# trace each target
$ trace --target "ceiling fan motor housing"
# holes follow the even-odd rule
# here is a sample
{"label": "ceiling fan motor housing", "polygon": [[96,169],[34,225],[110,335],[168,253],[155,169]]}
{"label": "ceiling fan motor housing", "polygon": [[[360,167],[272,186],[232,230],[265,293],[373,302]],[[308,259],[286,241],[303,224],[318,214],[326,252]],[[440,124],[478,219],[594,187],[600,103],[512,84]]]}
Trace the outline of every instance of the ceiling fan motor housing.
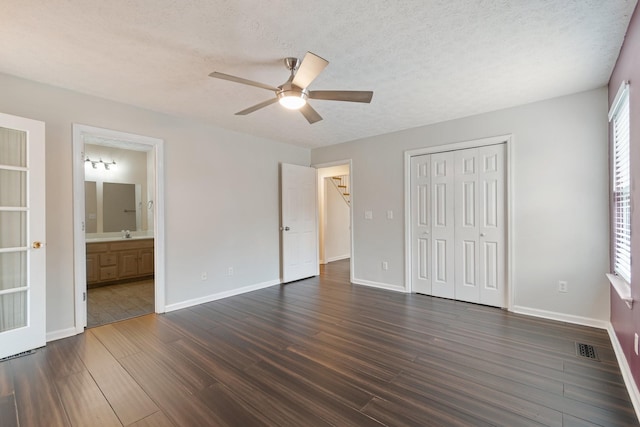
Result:
{"label": "ceiling fan motor housing", "polygon": [[279,90],[276,94],[278,99],[282,105],[286,108],[293,109],[297,109],[301,107],[305,104],[308,97],[308,91],[295,85],[294,86],[291,82],[287,82],[280,86],[279,85]]}
{"label": "ceiling fan motor housing", "polygon": [[298,69],[300,65],[301,61],[297,58],[293,57],[285,57],[284,60],[285,65],[292,73]]}

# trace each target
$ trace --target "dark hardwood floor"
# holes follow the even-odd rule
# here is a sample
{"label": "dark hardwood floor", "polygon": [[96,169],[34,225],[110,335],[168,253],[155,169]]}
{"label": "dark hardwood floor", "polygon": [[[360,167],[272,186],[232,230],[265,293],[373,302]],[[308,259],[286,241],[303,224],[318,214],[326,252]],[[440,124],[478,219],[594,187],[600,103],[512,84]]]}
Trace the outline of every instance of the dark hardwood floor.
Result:
{"label": "dark hardwood floor", "polygon": [[[407,295],[349,284],[348,260],[327,265],[319,277],[233,297],[162,315],[149,315],[94,328],[78,336],[50,343],[35,354],[0,363],[0,426],[393,426],[633,426],[638,424],[606,331],[512,314],[502,310],[419,295]],[[576,356],[575,342],[596,346],[599,362]]]}

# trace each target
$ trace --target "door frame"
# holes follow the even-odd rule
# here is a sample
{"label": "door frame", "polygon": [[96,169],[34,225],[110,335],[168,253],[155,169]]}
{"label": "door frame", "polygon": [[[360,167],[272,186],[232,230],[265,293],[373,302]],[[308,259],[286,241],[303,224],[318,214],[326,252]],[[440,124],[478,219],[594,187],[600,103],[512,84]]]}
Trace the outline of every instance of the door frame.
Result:
{"label": "door frame", "polygon": [[[349,179],[350,201],[350,238],[351,242],[350,249],[350,282],[354,282],[354,248],[355,244],[354,237],[353,211],[354,201],[357,196],[354,196],[355,193],[353,183],[353,168],[352,159],[346,159],[325,163],[313,164],[310,166],[319,169],[337,166],[349,165]],[[326,200],[323,200],[323,203],[318,203],[318,209],[325,209]],[[320,192],[318,187],[318,198],[320,198]],[[326,218],[326,214],[322,217]]]}
{"label": "door frame", "polygon": [[513,138],[511,134],[497,136],[433,146],[404,151],[404,163],[405,183],[404,187],[405,211],[405,292],[412,293],[412,256],[411,233],[411,158],[415,156],[489,146],[504,143],[506,151],[505,156],[505,201],[506,235],[505,241],[506,245],[505,252],[505,286],[507,310],[513,311],[515,296],[515,288],[513,284],[513,259],[512,252],[513,248],[512,193],[512,146]]}
{"label": "door frame", "polygon": [[85,158],[84,149],[85,139],[91,139],[90,144],[109,146],[124,149],[154,153],[155,184],[154,195],[154,304],[156,313],[164,313],[166,309],[165,280],[164,188],[164,143],[162,139],[102,128],[73,123],[73,192],[74,234],[74,263],[75,327],[77,333],[82,333],[87,324],[86,307],[86,294],[87,290],[86,271],[86,250],[84,226],[85,222]]}

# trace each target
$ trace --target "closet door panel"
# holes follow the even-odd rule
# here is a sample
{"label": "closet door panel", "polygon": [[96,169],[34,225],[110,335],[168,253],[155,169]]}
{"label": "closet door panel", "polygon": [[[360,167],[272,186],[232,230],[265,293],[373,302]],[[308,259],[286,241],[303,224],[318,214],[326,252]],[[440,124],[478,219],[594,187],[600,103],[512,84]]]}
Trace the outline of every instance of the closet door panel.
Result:
{"label": "closet door panel", "polygon": [[432,243],[432,295],[440,297],[455,298],[454,265],[454,235],[455,231],[454,222],[454,152],[431,154],[431,171],[432,225],[431,229]]}
{"label": "closet door panel", "polygon": [[431,262],[432,258],[431,251],[432,246],[431,235],[431,189],[430,185],[431,165],[431,159],[430,155],[411,157],[411,207],[412,247],[412,292],[431,294]]}
{"label": "closet door panel", "polygon": [[501,144],[479,148],[480,169],[479,174],[480,200],[480,229],[480,251],[479,255],[480,303],[493,306],[506,307],[506,274],[505,269],[506,252],[505,248],[506,240],[505,179],[505,145]]}
{"label": "closet door panel", "polygon": [[455,269],[455,298],[459,300],[477,303],[480,299],[480,292],[478,276],[479,230],[479,217],[478,208],[479,204],[478,177],[478,148],[455,151],[455,169],[454,174],[455,186],[454,223]]}

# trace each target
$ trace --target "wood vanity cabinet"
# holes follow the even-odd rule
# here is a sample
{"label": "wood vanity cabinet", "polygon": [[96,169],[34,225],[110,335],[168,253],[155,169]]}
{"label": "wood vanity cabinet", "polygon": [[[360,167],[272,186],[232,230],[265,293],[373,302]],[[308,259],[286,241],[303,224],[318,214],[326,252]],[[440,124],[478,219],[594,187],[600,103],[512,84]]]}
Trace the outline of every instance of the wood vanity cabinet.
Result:
{"label": "wood vanity cabinet", "polygon": [[109,242],[86,243],[86,256],[87,286],[92,287],[113,283],[131,281],[153,276],[154,272],[154,239],[134,239],[130,240],[121,240]]}

